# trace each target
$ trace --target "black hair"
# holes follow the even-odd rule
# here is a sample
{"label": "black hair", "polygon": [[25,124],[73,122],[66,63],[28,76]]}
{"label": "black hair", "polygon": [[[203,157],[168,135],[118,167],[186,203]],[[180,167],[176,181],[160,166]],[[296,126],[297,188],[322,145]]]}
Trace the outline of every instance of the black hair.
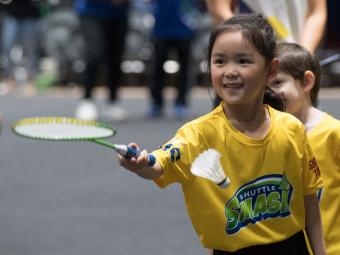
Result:
{"label": "black hair", "polygon": [[[211,34],[209,42],[207,59],[208,67],[208,72],[210,72],[211,66],[212,49],[216,40],[219,35],[225,32],[234,32],[238,31],[242,33],[243,37],[252,44],[265,59],[267,64],[271,63],[271,61],[275,58],[276,54],[276,40],[273,28],[261,14],[240,14],[234,16],[221,24],[214,29]],[[271,105],[274,108],[283,111],[285,108],[285,101],[282,95],[276,93],[266,85],[263,103]]]}

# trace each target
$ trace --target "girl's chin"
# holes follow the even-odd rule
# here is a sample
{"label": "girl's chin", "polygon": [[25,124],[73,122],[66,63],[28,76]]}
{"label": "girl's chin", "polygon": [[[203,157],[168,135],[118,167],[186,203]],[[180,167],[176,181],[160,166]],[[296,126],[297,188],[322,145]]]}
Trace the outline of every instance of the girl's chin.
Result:
{"label": "girl's chin", "polygon": [[244,95],[244,91],[243,87],[236,87],[234,88],[225,87],[221,88],[218,94],[223,95],[223,97],[241,97],[243,93]]}
{"label": "girl's chin", "polygon": [[234,98],[222,98],[223,103],[227,105],[236,105],[234,106],[242,104],[242,101],[238,99]]}
{"label": "girl's chin", "polygon": [[241,94],[239,90],[238,93],[227,93],[224,91],[225,92],[220,95],[220,96],[224,101],[229,102],[229,101],[232,102],[239,102],[243,97],[242,92]]}

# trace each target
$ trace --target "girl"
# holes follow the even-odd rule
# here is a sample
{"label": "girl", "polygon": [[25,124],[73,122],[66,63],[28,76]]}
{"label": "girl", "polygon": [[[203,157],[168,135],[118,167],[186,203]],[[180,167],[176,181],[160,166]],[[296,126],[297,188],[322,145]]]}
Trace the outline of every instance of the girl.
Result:
{"label": "girl", "polygon": [[279,93],[283,93],[287,101],[287,111],[301,120],[305,127],[312,148],[321,169],[323,180],[323,187],[320,193],[320,206],[324,229],[327,252],[328,255],[336,255],[340,254],[340,218],[339,214],[340,208],[340,185],[340,158],[338,149],[340,145],[340,122],[328,114],[316,108],[317,102],[317,97],[320,86],[320,67],[318,61],[302,46],[292,43],[283,43],[278,45],[278,55],[279,63],[277,76],[272,79],[270,83],[270,87]]}
{"label": "girl", "polygon": [[[239,15],[230,19],[217,28],[211,35],[208,53],[208,60],[212,83],[216,92],[223,100],[219,106],[210,113],[184,125],[171,140],[152,153],[158,160],[152,167],[148,166],[148,156],[145,150],[136,158],[129,159],[119,156],[120,164],[141,177],[154,180],[161,188],[178,181],[182,186],[188,212],[194,227],[204,247],[212,249],[214,254],[307,254],[306,247],[302,230],[306,227],[314,252],[318,255],[325,254],[318,205],[315,194],[321,183],[319,170],[307,140],[302,124],[293,116],[276,110],[263,102],[282,108],[282,102],[265,86],[275,74],[277,63],[275,56],[276,44],[272,28],[261,15]],[[190,172],[191,164],[199,154],[212,147],[221,154],[221,164],[231,183],[227,189],[222,189],[208,180],[195,176]],[[136,144],[129,144],[138,148]]]}

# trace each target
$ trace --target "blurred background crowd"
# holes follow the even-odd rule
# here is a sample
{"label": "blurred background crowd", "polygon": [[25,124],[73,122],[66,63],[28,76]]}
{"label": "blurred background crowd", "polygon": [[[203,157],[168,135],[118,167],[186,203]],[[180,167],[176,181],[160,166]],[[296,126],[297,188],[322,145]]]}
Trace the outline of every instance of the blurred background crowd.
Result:
{"label": "blurred background crowd", "polygon": [[[124,119],[127,113],[116,107],[116,90],[118,86],[150,86],[151,102],[147,115],[150,118],[162,116],[162,91],[165,86],[173,86],[177,81],[182,82],[175,103],[175,113],[179,117],[184,116],[187,102],[185,96],[190,86],[209,86],[206,72],[205,57],[209,36],[213,23],[204,0],[176,0],[183,11],[179,13],[170,9],[170,5],[161,7],[154,0],[109,0],[120,8],[91,11],[85,7],[85,0],[1,0],[0,8],[0,95],[4,95],[19,86],[29,86],[37,91],[52,86],[82,86],[84,90],[82,109],[76,109],[76,116],[84,118],[96,119],[98,114],[89,100],[94,86],[108,85],[109,91],[109,99],[114,107],[108,107],[108,113]],[[327,87],[338,86],[340,81],[340,37],[337,13],[340,6],[340,1],[327,0],[328,13],[326,30],[322,44],[316,54],[319,58],[324,72],[322,86]],[[176,15],[186,27],[181,27],[176,24],[168,24],[167,13],[172,16]],[[176,31],[164,35],[164,26],[178,27]],[[82,115],[84,108],[87,116]],[[111,18],[107,19],[108,14]]]}
{"label": "blurred background crowd", "polygon": [[[54,71],[54,85],[65,86],[83,82],[83,73],[85,69],[85,47],[84,36],[81,30],[81,19],[74,0],[8,0],[8,4],[0,3],[1,50],[0,61],[0,73],[2,82],[14,81],[18,83],[37,82],[40,75],[47,71]],[[155,19],[153,10],[154,6],[153,0],[131,0],[127,16],[128,21],[124,52],[120,67],[123,73],[122,85],[144,86],[148,81],[154,48],[151,38],[151,32],[155,24]],[[204,0],[196,0],[196,9],[187,14],[187,18],[196,31],[193,44],[190,50],[193,55],[191,69],[192,73],[196,73],[192,78],[194,84],[202,84],[202,75],[204,71],[200,63],[205,57],[204,50],[206,46],[212,23],[206,9]],[[176,56],[169,54],[168,58],[163,67],[165,72],[169,75],[169,79],[178,72],[179,67]]]}

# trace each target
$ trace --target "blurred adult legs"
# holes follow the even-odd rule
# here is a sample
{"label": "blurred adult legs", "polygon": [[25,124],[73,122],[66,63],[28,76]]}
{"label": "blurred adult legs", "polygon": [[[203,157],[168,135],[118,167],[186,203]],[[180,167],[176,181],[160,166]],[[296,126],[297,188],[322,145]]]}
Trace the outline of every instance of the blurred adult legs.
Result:
{"label": "blurred adult legs", "polygon": [[187,97],[189,86],[189,71],[190,55],[190,51],[191,41],[189,38],[188,40],[184,40],[178,41],[175,42],[175,47],[177,48],[179,64],[180,64],[180,70],[178,80],[178,85],[177,90],[178,92],[176,100],[176,105],[181,105],[186,107],[187,105]]}
{"label": "blurred adult legs", "polygon": [[[165,85],[165,73],[163,67],[164,62],[166,61],[169,54],[171,50],[175,50],[177,54],[177,58],[179,62],[180,68],[176,82],[177,94],[175,102],[175,115],[184,115],[186,110],[187,104],[187,97],[189,86],[189,76],[188,72],[190,60],[190,51],[191,39],[170,39],[156,39],[154,42],[154,52],[155,56],[154,61],[154,67],[153,78],[151,84],[150,90],[152,99],[152,104],[151,108],[148,113],[148,117],[159,117],[162,113],[164,106],[164,99],[163,92]],[[180,117],[185,117],[183,116],[177,116]]]}
{"label": "blurred adult legs", "polygon": [[[17,63],[24,66],[27,72],[27,78],[30,79],[34,77],[37,73],[38,69],[39,55],[38,51],[39,25],[39,20],[33,18],[29,18],[20,20],[7,14],[3,22],[2,35],[2,46],[8,60],[8,64],[6,69],[5,74],[7,78],[13,78],[14,74],[14,68]],[[18,56],[13,59],[12,50],[14,46],[21,46],[22,52],[22,56]]]}
{"label": "blurred adult legs", "polygon": [[163,67],[163,65],[166,60],[168,54],[168,50],[169,46],[167,41],[165,40],[156,39],[154,43],[154,65],[153,78],[151,84],[151,93],[153,106],[158,108],[161,109],[163,108],[163,91],[165,84],[164,85],[165,79],[165,73]]}
{"label": "blurred adult legs", "polygon": [[86,70],[84,80],[84,85],[85,91],[84,98],[90,98],[92,90],[96,85],[98,72],[104,63],[106,69],[105,71],[106,77],[105,81],[110,93],[109,99],[114,102],[117,98],[117,90],[121,80],[121,73],[120,66],[123,55],[125,43],[125,38],[127,30],[127,20],[120,21],[112,20],[109,21],[105,20],[99,20],[91,17],[83,16],[81,20],[82,33],[85,40],[85,52]]}
{"label": "blurred adult legs", "polygon": [[120,20],[122,21],[117,21],[106,24],[105,28],[106,32],[107,38],[105,46],[107,54],[106,55],[106,60],[108,68],[108,84],[110,91],[110,101],[113,102],[117,99],[117,90],[121,83],[121,79],[122,75],[120,66],[122,61],[124,49],[125,49],[125,38],[127,31],[127,20]]}
{"label": "blurred adult legs", "polygon": [[[85,57],[86,67],[83,84],[84,86],[84,94],[83,98],[87,101],[87,106],[91,98],[93,89],[97,84],[98,71],[103,70],[105,79],[104,81],[109,91],[109,104],[103,114],[112,119],[121,120],[126,118],[126,112],[115,104],[117,100],[117,90],[121,82],[121,75],[122,77],[120,66],[123,55],[125,43],[125,38],[127,31],[127,19],[119,20],[103,20],[86,16],[81,16],[81,28],[85,43]],[[105,66],[105,70],[101,68]],[[77,117],[86,118],[82,116]]]}

